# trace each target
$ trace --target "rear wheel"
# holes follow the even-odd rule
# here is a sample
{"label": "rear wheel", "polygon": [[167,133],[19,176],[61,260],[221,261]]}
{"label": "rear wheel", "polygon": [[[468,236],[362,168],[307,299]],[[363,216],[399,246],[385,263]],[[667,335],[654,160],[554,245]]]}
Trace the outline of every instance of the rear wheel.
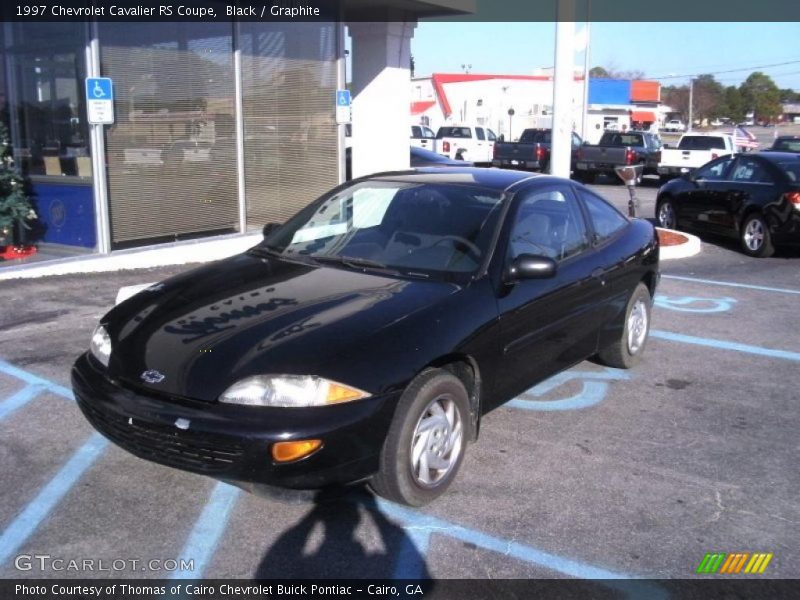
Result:
{"label": "rear wheel", "polygon": [[656,215],[657,221],[659,226],[666,229],[677,229],[677,219],[675,207],[673,201],[670,199],[663,199],[657,204]]}
{"label": "rear wheel", "polygon": [[602,363],[611,367],[629,369],[639,362],[644,351],[649,333],[652,301],[648,288],[644,283],[639,283],[630,298],[626,308],[625,323],[621,337],[600,351],[597,356]]}
{"label": "rear wheel", "polygon": [[768,226],[760,214],[754,213],[745,217],[740,232],[740,239],[744,252],[748,255],[761,258],[771,256],[774,252],[774,248]]}
{"label": "rear wheel", "polygon": [[374,491],[389,500],[413,506],[421,506],[434,500],[446,491],[454,479],[463,460],[466,448],[470,414],[468,394],[462,382],[452,374],[441,370],[429,370],[420,374],[407,388],[401,398],[381,454],[379,471],[369,482]]}

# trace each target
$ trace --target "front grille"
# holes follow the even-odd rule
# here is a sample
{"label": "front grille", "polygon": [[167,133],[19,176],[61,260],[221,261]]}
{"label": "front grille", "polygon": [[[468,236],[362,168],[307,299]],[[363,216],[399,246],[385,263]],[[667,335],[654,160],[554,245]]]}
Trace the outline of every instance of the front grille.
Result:
{"label": "front grille", "polygon": [[205,436],[184,433],[172,427],[141,423],[135,419],[130,423],[123,417],[102,413],[79,399],[79,405],[89,421],[102,433],[121,447],[142,458],[186,470],[205,473],[217,473],[233,470],[243,453],[241,445]]}

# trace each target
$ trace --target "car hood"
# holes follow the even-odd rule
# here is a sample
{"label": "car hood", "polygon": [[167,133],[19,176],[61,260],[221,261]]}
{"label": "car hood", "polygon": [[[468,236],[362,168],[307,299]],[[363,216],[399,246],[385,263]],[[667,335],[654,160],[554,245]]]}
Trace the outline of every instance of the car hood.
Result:
{"label": "car hood", "polygon": [[342,365],[355,346],[369,343],[370,338],[416,313],[433,306],[460,288],[445,282],[410,280],[344,269],[312,265],[242,254],[192,271],[152,286],[117,306],[103,319],[112,341],[109,375],[130,384],[177,397],[214,401],[228,386],[245,377],[258,374],[315,374],[355,386],[357,382],[341,381]]}

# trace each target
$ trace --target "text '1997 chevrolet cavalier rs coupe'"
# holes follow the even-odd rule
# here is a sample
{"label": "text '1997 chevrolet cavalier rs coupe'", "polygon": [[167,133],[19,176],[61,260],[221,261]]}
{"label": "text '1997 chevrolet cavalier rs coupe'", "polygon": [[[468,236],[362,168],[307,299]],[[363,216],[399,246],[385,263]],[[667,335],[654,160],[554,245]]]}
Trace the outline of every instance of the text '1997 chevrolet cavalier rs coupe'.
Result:
{"label": "text '1997 chevrolet cavalier rs coupe'", "polygon": [[140,457],[246,487],[316,489],[366,480],[383,497],[410,505],[423,505],[441,495],[451,484],[463,460],[467,443],[477,439],[481,417],[539,382],[592,356],[612,367],[630,368],[641,358],[648,336],[652,303],[659,276],[659,246],[651,223],[625,217],[604,199],[578,183],[554,177],[491,169],[453,168],[387,173],[359,179],[333,189],[281,226],[266,226],[264,241],[244,253],[195,269],[150,287],[118,305],[102,318],[87,352],[78,359],[71,375],[76,398],[87,419],[113,442]]}

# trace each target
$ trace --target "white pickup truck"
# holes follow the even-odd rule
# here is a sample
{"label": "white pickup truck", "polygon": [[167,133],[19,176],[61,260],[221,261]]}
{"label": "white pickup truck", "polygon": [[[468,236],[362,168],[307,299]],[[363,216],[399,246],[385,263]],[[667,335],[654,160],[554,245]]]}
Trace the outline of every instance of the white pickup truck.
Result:
{"label": "white pickup truck", "polygon": [[657,171],[662,181],[687,173],[721,156],[729,154],[735,154],[737,150],[733,138],[730,134],[704,133],[686,133],[680,139],[676,148],[664,146],[661,150],[661,156]]}
{"label": "white pickup truck", "polygon": [[492,162],[494,146],[497,137],[491,129],[481,126],[459,125],[449,125],[440,127],[437,133],[434,151],[453,159],[469,161],[478,164],[487,164]]}

